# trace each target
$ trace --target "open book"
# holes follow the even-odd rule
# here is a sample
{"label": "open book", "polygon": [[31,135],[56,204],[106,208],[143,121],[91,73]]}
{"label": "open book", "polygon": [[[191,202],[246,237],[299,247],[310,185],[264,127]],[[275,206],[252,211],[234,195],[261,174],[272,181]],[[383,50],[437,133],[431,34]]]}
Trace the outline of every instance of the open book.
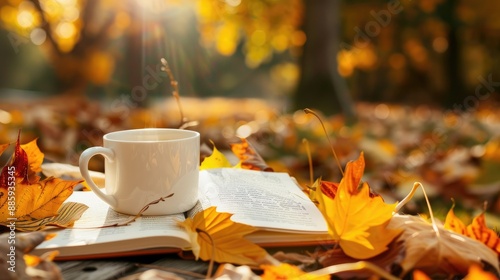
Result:
{"label": "open book", "polygon": [[175,252],[191,249],[188,234],[176,224],[195,214],[199,211],[217,205],[217,212],[233,213],[232,219],[236,222],[247,224],[258,228],[259,230],[245,237],[249,240],[264,247],[281,246],[310,246],[331,242],[325,220],[313,202],[303,193],[295,182],[287,173],[266,172],[227,168],[200,171],[199,202],[193,209],[185,213],[163,216],[143,216],[126,226],[95,228],[103,225],[107,225],[126,220],[129,216],[118,213],[111,209],[92,192],[75,191],[67,200],[83,203],[89,207],[79,220],[75,222],[74,227],[58,231],[56,237],[39,245],[31,254],[40,255],[48,251],[59,250],[58,259],[80,259]]}

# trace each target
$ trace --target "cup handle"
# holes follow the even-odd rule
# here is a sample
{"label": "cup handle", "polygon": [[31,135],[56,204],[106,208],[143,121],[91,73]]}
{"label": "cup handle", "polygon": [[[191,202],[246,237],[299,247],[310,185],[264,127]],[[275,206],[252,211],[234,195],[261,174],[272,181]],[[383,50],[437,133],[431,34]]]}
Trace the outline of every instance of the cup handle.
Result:
{"label": "cup handle", "polygon": [[99,154],[105,157],[106,160],[113,162],[114,160],[114,153],[111,149],[103,147],[92,147],[83,151],[79,159],[79,168],[81,173],[87,184],[93,191],[97,196],[112,207],[116,207],[117,203],[116,199],[113,196],[103,193],[100,189],[94,182],[91,177],[89,173],[88,166],[90,159],[94,156]]}

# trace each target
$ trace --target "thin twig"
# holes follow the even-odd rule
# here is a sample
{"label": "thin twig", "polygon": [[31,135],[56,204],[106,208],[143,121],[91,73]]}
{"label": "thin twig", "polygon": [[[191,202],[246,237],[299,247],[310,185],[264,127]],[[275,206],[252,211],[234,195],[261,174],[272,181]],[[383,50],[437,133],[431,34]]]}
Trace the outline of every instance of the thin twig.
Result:
{"label": "thin twig", "polygon": [[311,153],[309,143],[307,139],[303,139],[302,141],[305,145],[306,147],[306,151],[308,158],[309,168],[310,186],[312,186],[314,182],[313,177],[313,166]]}
{"label": "thin twig", "polygon": [[325,127],[324,124],[319,116],[312,110],[308,108],[305,108],[304,111],[306,113],[314,115],[320,122],[321,124],[328,141],[333,153],[335,159],[342,176],[344,176],[344,173],[342,167],[335,151],[333,147],[333,145],[328,133],[327,132]]}
{"label": "thin twig", "polygon": [[125,226],[137,220],[149,207],[150,206],[156,204],[160,202],[165,201],[165,199],[172,197],[174,195],[173,193],[155,200],[149,203],[142,208],[136,215],[129,218],[124,221],[114,223],[95,227],[82,227],[84,228],[78,227],[72,227],[72,229],[84,229],[103,228]]}
{"label": "thin twig", "polygon": [[172,89],[172,94],[176,101],[180,112],[180,123],[179,127],[183,127],[186,121],[183,112],[180,100],[178,85],[178,82],[176,81],[167,61],[165,58],[161,58],[161,62],[163,66],[161,68],[162,71],[166,72],[169,77],[170,81],[170,84],[173,90]]}

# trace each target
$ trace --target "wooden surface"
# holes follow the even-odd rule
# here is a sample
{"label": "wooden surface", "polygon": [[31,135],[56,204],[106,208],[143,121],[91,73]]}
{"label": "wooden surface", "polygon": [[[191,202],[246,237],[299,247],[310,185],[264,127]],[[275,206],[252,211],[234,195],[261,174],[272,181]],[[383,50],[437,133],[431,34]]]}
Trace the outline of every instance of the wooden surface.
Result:
{"label": "wooden surface", "polygon": [[[194,279],[204,279],[209,267],[208,262],[194,260],[187,252],[183,258],[176,254],[153,255],[121,258],[78,261],[71,261],[57,262],[62,272],[63,279],[68,280],[101,280],[112,279],[131,280],[138,279],[138,275],[150,269],[155,268],[173,272],[183,279],[189,280]],[[290,253],[297,253],[307,255],[317,250],[317,246],[279,247],[265,249],[272,256],[277,252]],[[217,265],[215,265],[212,272],[212,276],[217,269]],[[197,274],[197,276],[189,275],[191,274]]]}
{"label": "wooden surface", "polygon": [[205,276],[208,269],[208,263],[203,261],[185,260],[176,255],[157,255],[155,256],[146,256],[126,258],[108,259],[94,260],[57,262],[62,272],[63,279],[80,280],[86,279],[91,280],[119,279],[126,280],[138,279],[138,275],[143,272],[152,268],[159,268],[172,271],[173,270],[181,277],[185,279],[200,279],[200,277],[190,276],[181,272],[192,273],[197,273]]}

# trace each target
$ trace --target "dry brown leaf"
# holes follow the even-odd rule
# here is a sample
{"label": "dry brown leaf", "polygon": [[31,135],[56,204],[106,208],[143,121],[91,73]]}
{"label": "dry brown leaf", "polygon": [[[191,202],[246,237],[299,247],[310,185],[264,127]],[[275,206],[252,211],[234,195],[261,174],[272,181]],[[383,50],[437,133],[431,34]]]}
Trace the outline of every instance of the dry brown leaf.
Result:
{"label": "dry brown leaf", "polygon": [[391,220],[388,227],[393,228],[403,229],[402,235],[396,240],[404,243],[405,251],[403,259],[399,264],[402,268],[402,276],[414,269],[418,269],[429,275],[443,274],[446,275],[466,275],[469,267],[474,264],[482,267],[484,261],[493,267],[498,273],[499,269],[499,263],[497,254],[492,250],[482,243],[478,241],[445,229],[442,226],[430,224],[422,218],[417,216],[395,214]]}
{"label": "dry brown leaf", "polygon": [[[57,280],[62,278],[60,270],[56,264],[52,262],[50,258],[56,253],[52,252],[49,252],[50,254],[40,257],[26,255],[36,246],[52,235],[46,232],[32,232],[30,233],[19,233],[15,235],[15,247],[13,242],[9,243],[10,237],[10,233],[6,233],[0,236],[0,271],[1,279],[9,280],[10,279],[52,279]],[[12,263],[9,254],[16,254],[13,262]],[[28,261],[28,265],[25,261],[25,256]],[[38,276],[40,278],[33,278]]]}
{"label": "dry brown leaf", "polygon": [[230,144],[232,152],[240,159],[242,168],[246,169],[266,171],[273,171],[273,169],[267,165],[263,158],[259,155],[255,149],[247,139],[241,137],[241,143],[236,143]]}

